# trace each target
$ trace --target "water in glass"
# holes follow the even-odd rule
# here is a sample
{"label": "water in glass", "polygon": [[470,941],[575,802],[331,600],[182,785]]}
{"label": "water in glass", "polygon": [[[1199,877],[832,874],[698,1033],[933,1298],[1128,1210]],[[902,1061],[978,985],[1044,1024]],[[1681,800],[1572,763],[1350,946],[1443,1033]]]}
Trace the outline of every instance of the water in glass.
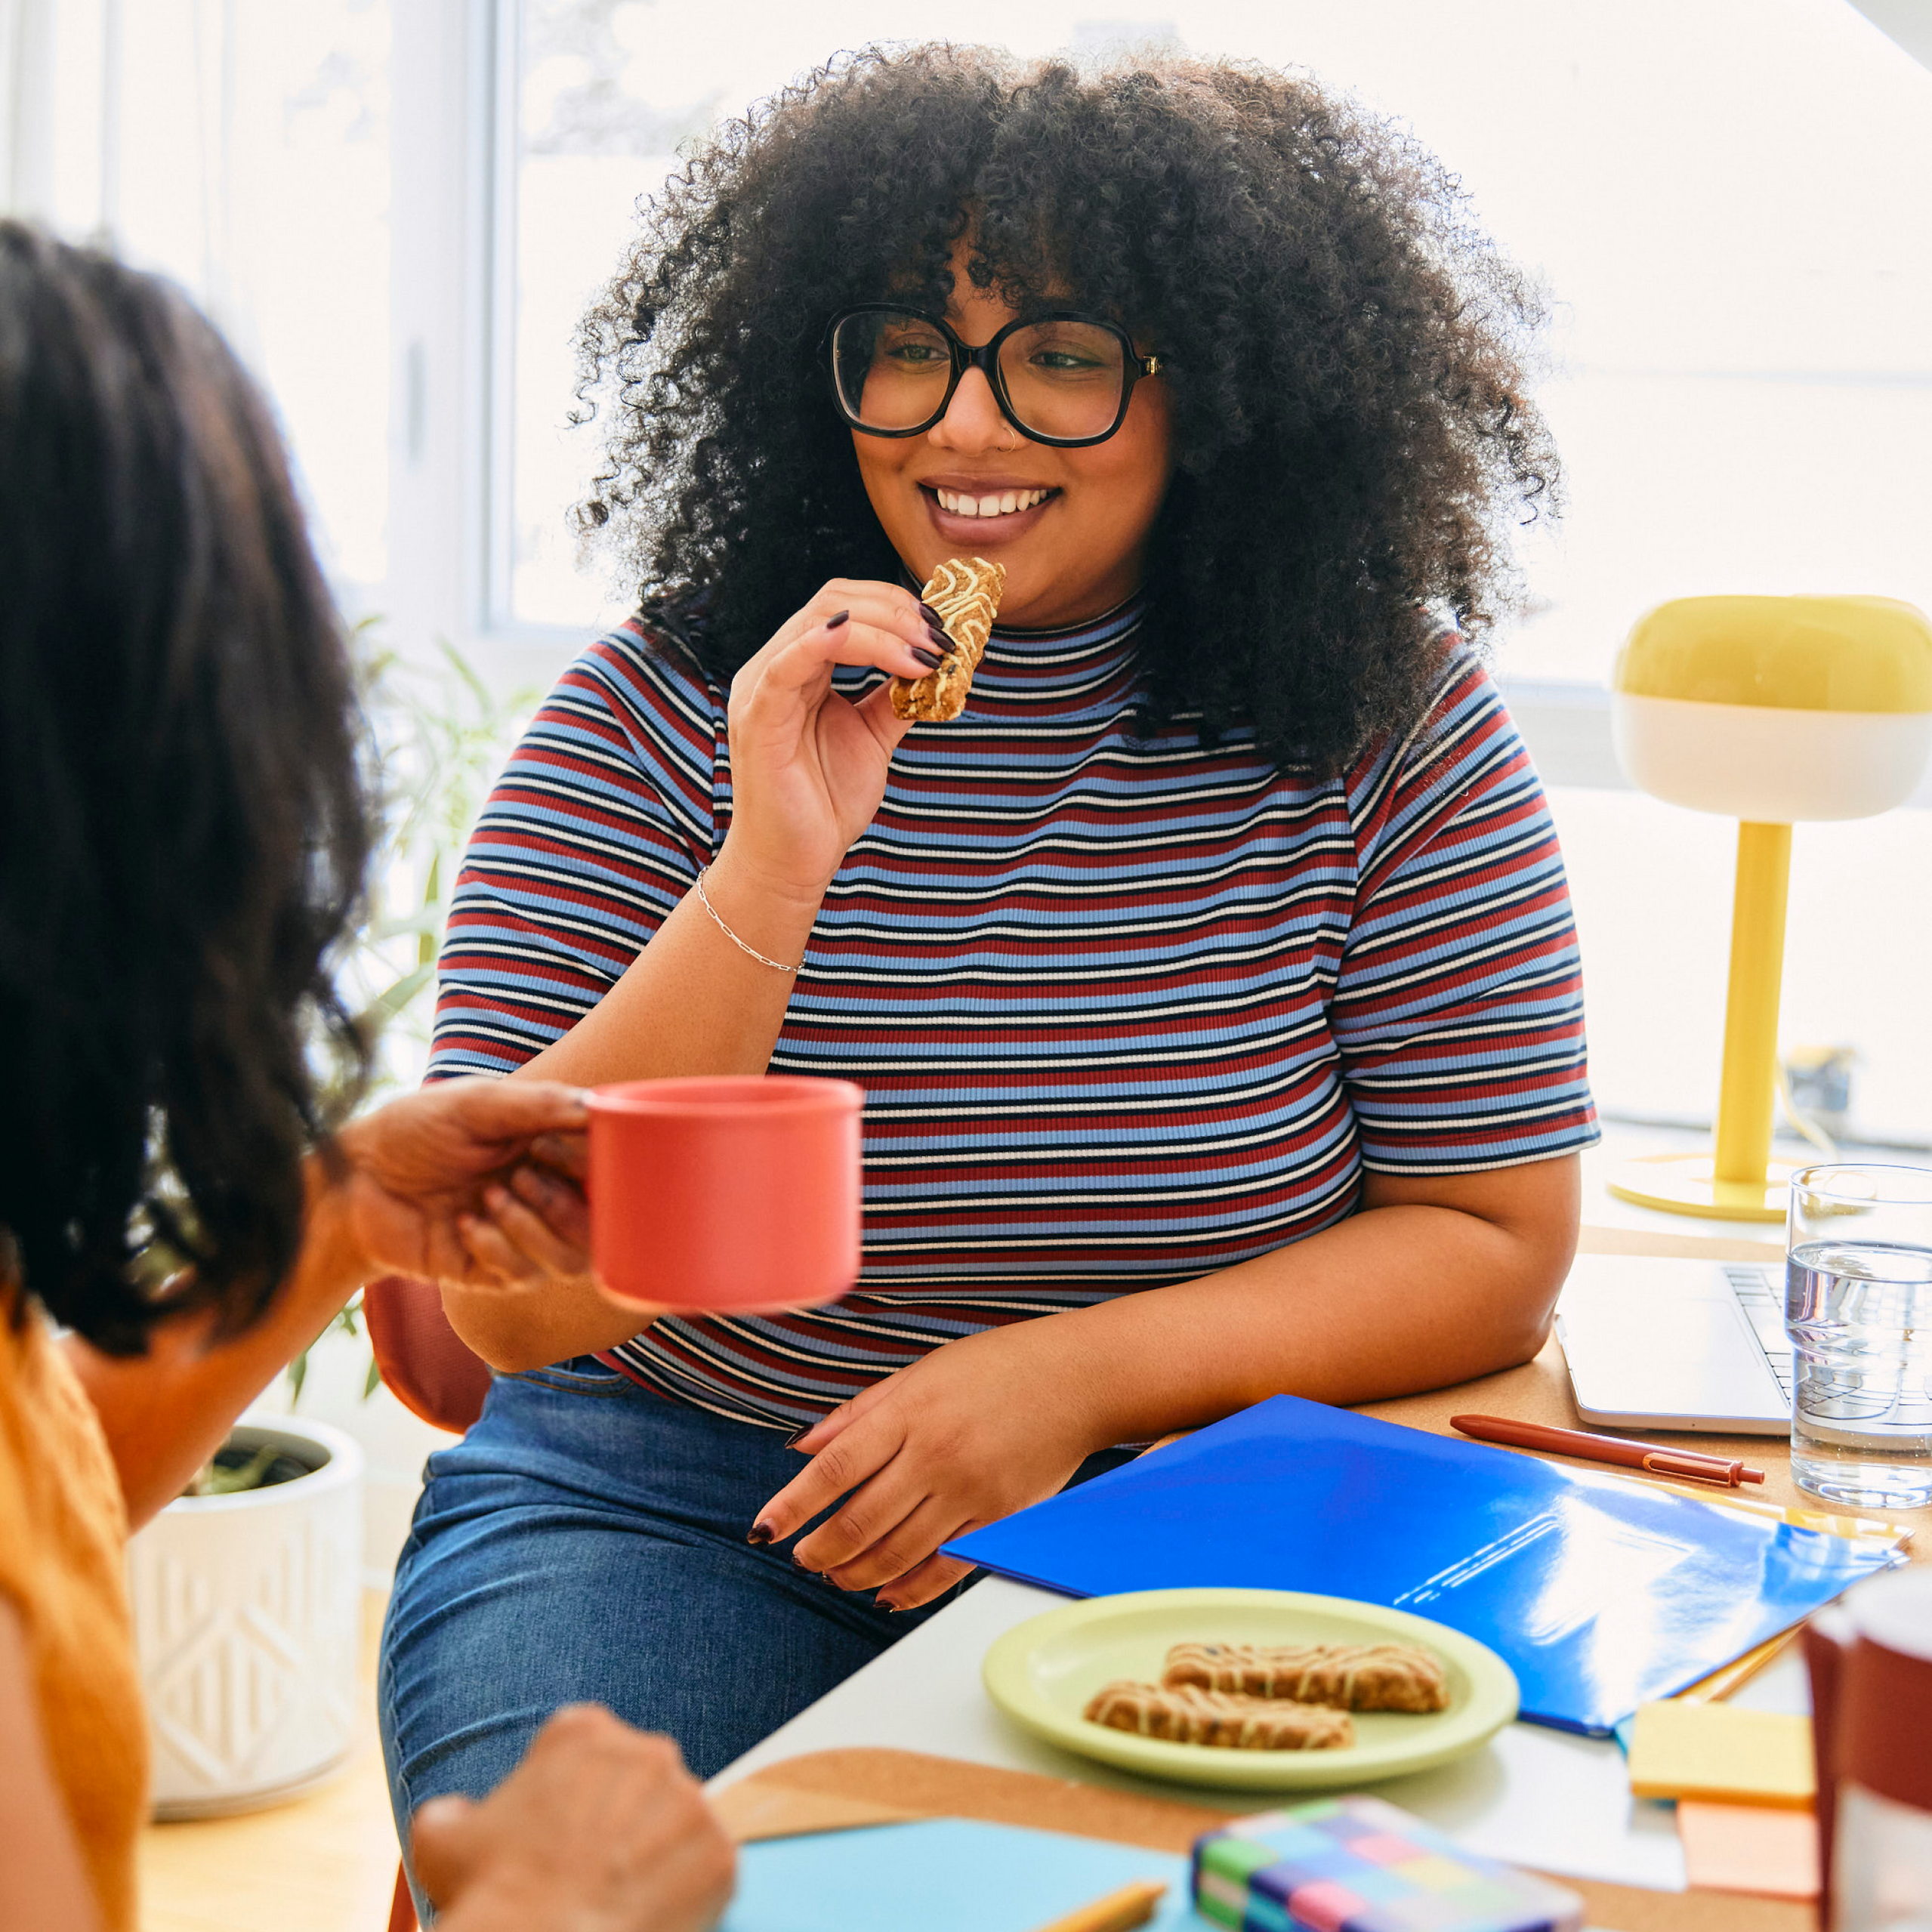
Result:
{"label": "water in glass", "polygon": [[1932,1503],[1932,1246],[1883,1240],[1824,1238],[1797,1242],[1787,1255],[1786,1326],[1795,1351],[1792,1470],[1799,1486],[1843,1507],[1914,1508]]}

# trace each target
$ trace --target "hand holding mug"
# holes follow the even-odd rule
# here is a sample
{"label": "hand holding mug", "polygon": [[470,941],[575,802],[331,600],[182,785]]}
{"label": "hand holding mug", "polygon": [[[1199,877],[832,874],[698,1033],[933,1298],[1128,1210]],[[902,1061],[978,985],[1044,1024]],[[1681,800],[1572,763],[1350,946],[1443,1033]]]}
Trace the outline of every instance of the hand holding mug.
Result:
{"label": "hand holding mug", "polygon": [[482,1196],[483,1213],[465,1215],[461,1222],[461,1237],[469,1257],[492,1285],[510,1288],[538,1282],[587,1279],[591,1276],[590,1217],[585,1190],[588,1166],[587,1134],[543,1134],[532,1142],[528,1157],[506,1176],[486,1184]]}
{"label": "hand holding mug", "polygon": [[[472,1078],[439,1082],[390,1102],[341,1129],[325,1171],[360,1267],[367,1273],[391,1271],[428,1279],[477,1284],[490,1281],[492,1271],[470,1242],[470,1230],[490,1195],[526,1163],[537,1140],[557,1150],[581,1139],[587,1121],[586,1096],[579,1089],[548,1082]],[[567,1246],[572,1225],[569,1203],[559,1196],[546,1201],[560,1222],[560,1248]]]}

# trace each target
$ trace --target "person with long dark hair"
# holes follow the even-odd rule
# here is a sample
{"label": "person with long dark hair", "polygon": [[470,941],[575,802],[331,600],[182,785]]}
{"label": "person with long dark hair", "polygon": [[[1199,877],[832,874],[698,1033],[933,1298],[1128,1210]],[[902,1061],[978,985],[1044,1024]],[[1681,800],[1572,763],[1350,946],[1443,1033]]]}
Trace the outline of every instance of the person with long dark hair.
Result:
{"label": "person with long dark hair", "polygon": [[[133,1932],[134,1843],[145,1810],[146,1721],[124,1591],[124,1538],[180,1493],[242,1409],[369,1276],[391,1270],[483,1284],[476,1244],[497,1258],[582,1239],[582,1201],[548,1169],[545,1221],[489,1202],[553,1140],[566,1165],[585,1117],[582,1094],[551,1082],[457,1081],[346,1122],[319,1097],[316,1041],[332,1039],[354,1076],[366,1055],[331,983],[329,959],[360,897],[369,843],[349,660],[265,406],[220,337],[168,284],[0,221],[0,1046],[7,1076],[0,1092],[0,1921],[43,1932]],[[420,1820],[415,1859],[450,1927],[697,1928],[711,1922],[730,1884],[730,1851],[667,1741],[642,1738],[604,1711],[562,1712],[488,1806],[449,1801]]]}
{"label": "person with long dark hair", "polygon": [[[385,1634],[383,1723],[398,1808],[437,1790],[486,1791],[554,1702],[589,1693],[671,1732],[709,1773],[890,1643],[961,1581],[946,1539],[1052,1494],[1153,1440],[1282,1391],[1346,1403],[1448,1384],[1523,1360],[1540,1346],[1576,1239],[1579,1150],[1593,1139],[1577,954],[1561,860],[1539,782],[1477,647],[1512,597],[1509,529],[1551,503],[1558,467],[1525,374],[1535,295],[1472,227],[1451,178],[1399,131],[1258,65],[1148,55],[1096,70],[940,45],[848,57],[723,127],[648,203],[631,258],[585,325],[585,400],[605,412],[609,458],[586,512],[629,565],[640,610],[566,672],[511,761],[472,839],[445,943],[434,1072],[607,1079],[764,1070],[850,1078],[867,1091],[865,1267],[844,1300],[795,1315],[629,1322],[582,1280],[539,1299],[446,1289],[452,1321],[501,1373],[478,1427],[433,1460]],[[922,678],[953,649],[920,596],[937,564],[979,555],[1005,568],[996,628],[959,718],[915,724],[894,710],[889,681]]]}

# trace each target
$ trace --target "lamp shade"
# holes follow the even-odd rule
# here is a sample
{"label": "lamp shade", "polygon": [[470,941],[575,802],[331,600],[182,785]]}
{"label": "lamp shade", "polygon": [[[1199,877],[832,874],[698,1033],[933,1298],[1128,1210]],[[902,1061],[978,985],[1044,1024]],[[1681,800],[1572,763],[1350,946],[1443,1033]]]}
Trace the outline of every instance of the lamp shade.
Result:
{"label": "lamp shade", "polygon": [[1612,677],[1612,725],[1616,752],[1625,773],[1639,789],[1680,806],[1763,824],[1851,819],[1873,815],[1901,804],[1913,791],[1932,752],[1932,625],[1917,608],[1896,600],[1859,596],[1709,596],[1666,601],[1639,619],[1620,652]]}

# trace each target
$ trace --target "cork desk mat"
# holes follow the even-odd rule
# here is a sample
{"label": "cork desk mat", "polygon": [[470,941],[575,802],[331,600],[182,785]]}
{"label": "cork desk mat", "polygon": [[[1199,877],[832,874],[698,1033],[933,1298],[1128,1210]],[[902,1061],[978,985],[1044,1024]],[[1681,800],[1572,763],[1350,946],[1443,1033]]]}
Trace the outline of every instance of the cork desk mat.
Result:
{"label": "cork desk mat", "polygon": [[[1199,1835],[1230,1821],[1230,1814],[1158,1798],[1116,1792],[1032,1773],[897,1750],[857,1747],[805,1754],[752,1773],[712,1796],[712,1806],[739,1843],[945,1816],[1057,1832],[1173,1853],[1185,1853]],[[1585,1899],[1587,1924],[1616,1932],[1816,1932],[1816,1913],[1810,1905],[1707,1892],[1670,1893],[1548,1874]]]}

